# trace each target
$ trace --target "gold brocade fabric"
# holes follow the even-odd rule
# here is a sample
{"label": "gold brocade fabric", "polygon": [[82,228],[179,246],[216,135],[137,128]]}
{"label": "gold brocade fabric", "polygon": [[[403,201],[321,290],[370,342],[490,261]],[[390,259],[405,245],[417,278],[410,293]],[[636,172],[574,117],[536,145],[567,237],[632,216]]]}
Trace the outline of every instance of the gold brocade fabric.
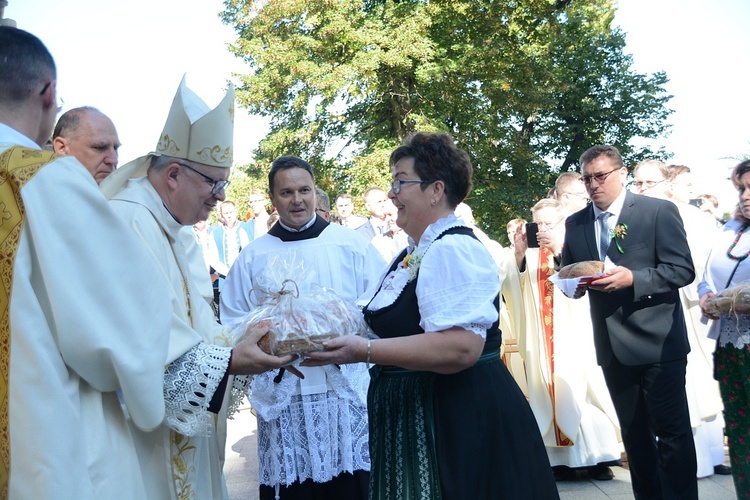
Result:
{"label": "gold brocade fabric", "polygon": [[553,407],[553,422],[556,446],[572,446],[573,444],[570,438],[564,434],[557,423],[556,414],[556,408],[554,356],[554,284],[548,279],[557,272],[550,264],[552,260],[552,252],[546,248],[542,247],[539,252],[539,263],[537,279],[540,301],[540,312],[542,320],[542,331],[544,346],[546,352],[547,370],[550,375],[550,379],[548,387]]}
{"label": "gold brocade fabric", "polygon": [[19,147],[12,147],[0,154],[0,254],[2,261],[0,268],[2,284],[0,288],[0,499],[7,499],[8,493],[10,470],[9,389],[10,347],[10,297],[13,275],[13,267],[23,225],[24,209],[21,197],[21,189],[39,170],[43,166],[58,157],[53,152]]}

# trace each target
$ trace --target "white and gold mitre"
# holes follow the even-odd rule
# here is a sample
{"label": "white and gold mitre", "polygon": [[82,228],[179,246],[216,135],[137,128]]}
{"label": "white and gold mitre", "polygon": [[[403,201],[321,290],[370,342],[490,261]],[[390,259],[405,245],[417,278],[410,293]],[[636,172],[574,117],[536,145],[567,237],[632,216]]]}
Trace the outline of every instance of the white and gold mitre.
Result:
{"label": "white and gold mitre", "polygon": [[212,111],[206,103],[185,85],[185,76],[183,76],[175,96],[164,127],[154,151],[120,167],[103,181],[100,186],[106,197],[111,198],[124,187],[129,179],[146,175],[152,157],[166,155],[215,167],[231,168],[233,159],[234,113],[234,88],[231,82],[224,98]]}
{"label": "white and gold mitre", "polygon": [[216,167],[231,167],[233,152],[234,89],[231,84],[225,96],[216,108],[212,110],[193,92],[185,86],[185,77],[183,77],[174,99],[154,154],[159,155],[167,155]]}

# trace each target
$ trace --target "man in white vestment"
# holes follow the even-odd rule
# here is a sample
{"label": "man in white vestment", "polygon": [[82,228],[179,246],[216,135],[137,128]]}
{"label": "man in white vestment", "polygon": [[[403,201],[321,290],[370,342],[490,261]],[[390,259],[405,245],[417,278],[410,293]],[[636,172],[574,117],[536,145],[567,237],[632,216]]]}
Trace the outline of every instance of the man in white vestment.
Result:
{"label": "man in white vestment", "polygon": [[691,349],[687,356],[688,360],[686,371],[686,391],[689,411],[696,451],[698,479],[715,474],[731,474],[731,468],[724,465],[723,405],[717,381],[713,377],[713,352],[716,342],[708,338],[708,325],[701,322],[702,314],[699,304],[697,286],[702,278],[705,265],[713,243],[719,232],[713,220],[696,207],[688,203],[691,197],[685,185],[689,183],[688,177],[679,179],[682,175],[689,176],[689,169],[681,166],[677,171],[656,160],[646,160],[635,166],[634,173],[636,190],[639,194],[672,201],[678,208],[685,230],[696,273],[695,281],[679,290]]}
{"label": "man in white vestment", "polygon": [[145,432],[159,426],[165,414],[163,380],[169,320],[162,312],[169,305],[162,285],[144,286],[144,278],[157,272],[156,266],[138,254],[139,245],[126,226],[108,206],[90,172],[73,156],[61,157],[40,149],[51,133],[58,107],[56,100],[56,69],[53,59],[40,40],[23,30],[0,26],[0,244],[3,258],[0,312],[0,499],[141,499],[147,496],[128,422]]}
{"label": "man in white vestment", "polygon": [[[282,371],[263,374],[253,378],[250,399],[258,417],[258,449],[260,468],[260,500],[277,498],[296,500],[322,498],[355,500],[367,498],[370,463],[368,448],[368,424],[366,402],[369,375],[363,363],[339,366],[300,367],[306,378],[300,380]],[[363,237],[355,232],[327,222],[316,213],[316,193],[312,167],[302,159],[292,156],[282,156],[273,162],[269,175],[269,194],[281,218],[267,234],[252,242],[241,253],[228,275],[220,299],[221,319],[226,324],[235,324],[262,302],[261,285],[276,257],[301,259],[306,270],[311,271],[305,279],[294,279],[301,295],[314,284],[330,288],[345,300],[353,302],[378,280],[385,268],[385,262],[375,248]]]}
{"label": "man in white vestment", "polygon": [[525,319],[514,319],[513,324],[525,324],[525,330],[518,333],[519,351],[525,360],[529,401],[543,437],[550,462],[558,480],[567,480],[576,478],[575,469],[585,469],[592,478],[598,480],[610,480],[614,476],[608,465],[619,463],[622,451],[617,418],[601,370],[596,363],[592,327],[588,312],[588,302],[569,299],[548,279],[557,272],[565,231],[565,214],[559,202],[552,199],[542,199],[532,209],[533,221],[538,224],[539,248],[529,248],[525,234],[520,231],[516,234],[514,249],[516,261],[515,272],[519,275],[521,296],[511,297],[511,301],[522,301]]}
{"label": "man in white vestment", "polygon": [[514,241],[517,228],[526,225],[526,220],[517,218],[508,222],[506,226],[510,245],[503,248],[501,254],[502,258],[496,261],[501,283],[502,306],[500,312],[500,326],[503,341],[502,352],[502,359],[518,385],[528,400],[529,394],[524,357],[519,351],[519,336],[526,331],[526,316],[521,292],[520,275],[516,264],[514,252]]}
{"label": "man in white vestment", "polygon": [[87,168],[98,184],[116,169],[118,162],[118,150],[121,145],[114,125],[110,119],[95,107],[86,106],[72,109],[63,114],[58,121],[53,132],[53,149],[57,154],[74,156]]}
{"label": "man in white vestment", "polygon": [[232,86],[214,111],[186,87],[183,78],[171,107],[167,121],[155,151],[120,168],[100,185],[114,210],[127,224],[140,241],[139,254],[150,258],[159,269],[143,286],[158,285],[166,289],[171,305],[161,313],[171,319],[169,331],[153,341],[169,344],[163,363],[167,367],[164,393],[167,400],[167,418],[156,429],[148,433],[132,428],[149,499],[188,498],[216,500],[228,497],[222,470],[225,441],[226,412],[231,404],[238,404],[242,395],[249,379],[230,375],[258,373],[291,362],[294,356],[274,357],[262,352],[256,343],[268,328],[253,328],[247,338],[233,347],[233,330],[218,324],[208,304],[202,297],[198,280],[208,279],[204,272],[198,279],[190,269],[205,269],[190,226],[206,218],[217,203],[224,200],[232,159],[234,94]]}

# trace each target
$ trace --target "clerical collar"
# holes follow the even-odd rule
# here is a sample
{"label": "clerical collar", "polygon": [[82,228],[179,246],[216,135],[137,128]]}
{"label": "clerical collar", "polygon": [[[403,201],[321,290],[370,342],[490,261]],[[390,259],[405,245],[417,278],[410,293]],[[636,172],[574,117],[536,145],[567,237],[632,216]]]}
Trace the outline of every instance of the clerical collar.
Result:
{"label": "clerical collar", "polygon": [[276,222],[282,226],[282,227],[288,231],[293,232],[302,232],[313,226],[315,222],[317,215],[311,219],[309,222],[299,229],[293,228],[284,224],[281,219],[280,219]]}
{"label": "clerical collar", "polygon": [[281,220],[277,221],[267,233],[278,238],[285,242],[294,241],[299,241],[318,237],[326,227],[328,227],[329,223],[316,214],[314,218],[307,224],[298,230],[294,229],[282,224]]}

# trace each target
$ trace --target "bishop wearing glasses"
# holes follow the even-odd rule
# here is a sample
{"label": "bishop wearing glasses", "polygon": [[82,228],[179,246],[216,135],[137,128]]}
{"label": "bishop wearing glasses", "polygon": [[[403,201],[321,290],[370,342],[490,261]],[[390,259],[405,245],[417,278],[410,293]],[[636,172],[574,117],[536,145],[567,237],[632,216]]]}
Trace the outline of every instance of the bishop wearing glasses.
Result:
{"label": "bishop wearing glasses", "polygon": [[156,275],[142,276],[143,286],[165,285],[171,307],[162,312],[172,323],[168,333],[168,353],[162,364],[167,367],[163,376],[166,418],[150,432],[131,427],[148,496],[155,499],[176,498],[227,499],[228,495],[222,470],[227,412],[233,397],[235,402],[242,398],[249,379],[241,375],[258,374],[292,361],[292,356],[277,357],[264,354],[256,344],[267,329],[251,329],[248,339],[232,347],[232,330],[217,323],[212,310],[201,294],[202,287],[209,279],[200,250],[192,234],[191,225],[205,220],[217,203],[223,201],[232,163],[234,94],[231,86],[218,106],[212,110],[186,86],[183,78],[173,102],[165,126],[154,151],[125,165],[106,178],[101,187],[112,208],[130,227],[141,244],[142,253],[153,261],[158,269]]}

